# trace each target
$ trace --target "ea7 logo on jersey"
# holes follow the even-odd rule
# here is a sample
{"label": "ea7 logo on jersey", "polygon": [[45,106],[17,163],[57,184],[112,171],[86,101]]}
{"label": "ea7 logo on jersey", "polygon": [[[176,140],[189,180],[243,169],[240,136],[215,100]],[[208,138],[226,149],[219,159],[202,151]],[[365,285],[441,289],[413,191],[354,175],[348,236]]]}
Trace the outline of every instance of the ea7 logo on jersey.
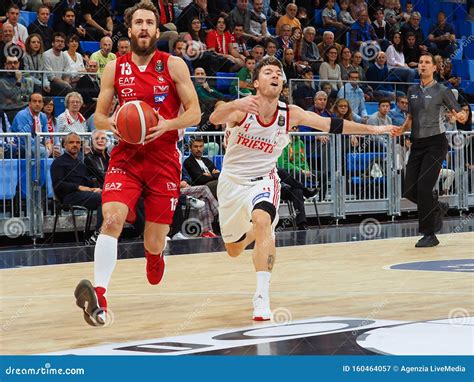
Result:
{"label": "ea7 logo on jersey", "polygon": [[118,182],[113,182],[111,183],[106,183],[105,186],[105,190],[108,191],[118,191],[122,190],[122,183]]}
{"label": "ea7 logo on jersey", "polygon": [[135,77],[133,76],[129,77],[120,77],[118,81],[119,85],[122,86],[130,86],[135,85]]}

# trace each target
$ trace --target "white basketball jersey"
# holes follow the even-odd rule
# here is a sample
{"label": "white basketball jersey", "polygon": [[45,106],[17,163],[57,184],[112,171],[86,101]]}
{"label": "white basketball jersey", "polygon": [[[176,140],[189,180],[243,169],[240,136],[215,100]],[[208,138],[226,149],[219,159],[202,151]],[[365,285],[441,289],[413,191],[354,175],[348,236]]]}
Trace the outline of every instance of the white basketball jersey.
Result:
{"label": "white basketball jersey", "polygon": [[289,126],[289,116],[288,105],[279,101],[277,109],[271,122],[266,125],[254,114],[246,114],[245,118],[235,127],[227,127],[225,132],[226,152],[223,163],[223,169],[222,173],[233,178],[237,181],[247,181],[252,179],[269,175],[274,169],[277,161],[283,150],[290,141],[288,136]]}

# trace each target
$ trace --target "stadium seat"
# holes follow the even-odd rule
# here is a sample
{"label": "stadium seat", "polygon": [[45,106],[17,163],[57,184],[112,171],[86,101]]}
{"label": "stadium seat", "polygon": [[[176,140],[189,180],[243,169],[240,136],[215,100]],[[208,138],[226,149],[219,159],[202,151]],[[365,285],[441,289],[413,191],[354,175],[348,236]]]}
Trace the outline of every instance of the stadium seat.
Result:
{"label": "stadium seat", "polygon": [[323,26],[322,12],[323,11],[319,9],[315,9],[314,12],[314,21],[315,25],[321,27]]}
{"label": "stadium seat", "polygon": [[453,68],[453,74],[463,79],[468,80],[469,78],[469,72],[467,62],[469,61],[465,60],[462,60],[454,59],[452,60]]}
{"label": "stadium seat", "polygon": [[81,40],[80,45],[82,52],[86,52],[93,53],[99,50],[100,50],[100,42],[96,41],[82,41]]}
{"label": "stadium seat", "polygon": [[351,180],[354,185],[363,184],[367,183],[368,179],[372,183],[384,183],[386,178],[386,177],[372,179],[361,176],[367,171],[370,164],[374,159],[379,159],[381,163],[386,157],[386,153],[349,153],[346,157],[346,168]]}
{"label": "stadium seat", "polygon": [[369,116],[374,113],[378,111],[378,103],[376,102],[366,102],[366,106],[367,112]]}
{"label": "stadium seat", "polygon": [[0,162],[0,199],[6,200],[11,199],[15,196],[17,184],[18,184],[18,159],[2,159]]}
{"label": "stadium seat", "polygon": [[20,15],[19,22],[25,26],[27,27],[37,19],[37,15],[36,12],[22,11],[20,11]]}
{"label": "stadium seat", "polygon": [[454,4],[455,7],[454,12],[454,20],[458,22],[464,21],[466,20],[467,12],[467,8],[465,4]]}
{"label": "stadium seat", "polygon": [[457,39],[457,47],[454,53],[453,60],[462,60],[463,54],[463,40],[459,39]]}
{"label": "stadium seat", "polygon": [[[468,72],[469,78],[465,78],[473,81],[474,81],[474,60],[469,60],[467,61],[468,65]],[[464,62],[466,62],[465,60]],[[463,78],[462,76],[461,78]]]}
{"label": "stadium seat", "polygon": [[235,81],[235,77],[237,79],[238,73],[217,72],[216,75],[217,78],[216,87],[217,90],[224,93],[228,93],[233,81]]}
{"label": "stadium seat", "polygon": [[55,109],[55,113],[57,117],[58,116],[65,111],[64,97],[58,96],[54,96],[53,99]]}
{"label": "stadium seat", "polygon": [[219,171],[223,170],[222,169],[222,165],[224,156],[222,155],[216,155],[212,158],[214,163],[214,164]]}

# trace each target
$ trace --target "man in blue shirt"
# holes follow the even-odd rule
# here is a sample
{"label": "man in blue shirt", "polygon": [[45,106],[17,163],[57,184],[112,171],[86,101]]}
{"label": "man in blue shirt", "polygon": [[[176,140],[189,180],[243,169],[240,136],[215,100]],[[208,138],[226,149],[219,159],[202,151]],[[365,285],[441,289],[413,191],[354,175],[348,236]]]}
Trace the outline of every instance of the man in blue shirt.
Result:
{"label": "man in blue shirt", "polygon": [[367,80],[375,83],[370,84],[374,90],[374,95],[377,99],[380,98],[389,98],[392,102],[395,98],[395,94],[393,90],[393,85],[386,83],[389,74],[387,65],[386,64],[386,56],[384,52],[380,51],[377,55],[375,62],[368,69],[366,73]]}
{"label": "man in blue shirt", "polygon": [[396,105],[393,109],[389,111],[388,115],[391,119],[392,120],[392,124],[398,126],[402,126],[406,119],[408,110],[408,100],[406,96],[398,96],[397,98]]}
{"label": "man in blue shirt", "polygon": [[455,45],[456,39],[455,32],[453,26],[446,22],[446,16],[444,12],[440,11],[437,17],[438,23],[431,26],[428,37],[429,41],[437,48],[435,53],[439,54],[445,58],[449,57],[454,54],[455,49]]}
{"label": "man in blue shirt", "polygon": [[[28,107],[18,112],[13,121],[11,129],[12,132],[23,133],[30,133],[32,137],[31,142],[31,154],[34,158],[35,152],[36,134],[40,132],[47,133],[48,131],[46,115],[41,111],[43,107],[43,96],[39,93],[32,93],[29,98]],[[53,145],[51,140],[42,138],[40,142],[40,158],[48,158],[51,154],[53,149]],[[24,157],[26,153],[26,137],[21,137],[19,138],[15,138],[15,143],[19,149],[20,155]]]}
{"label": "man in blue shirt", "polygon": [[359,72],[355,70],[351,70],[349,73],[349,82],[344,85],[339,91],[337,97],[347,99],[351,107],[353,114],[353,118],[355,122],[366,123],[368,118],[368,114],[366,108],[364,94],[362,90],[359,86]]}

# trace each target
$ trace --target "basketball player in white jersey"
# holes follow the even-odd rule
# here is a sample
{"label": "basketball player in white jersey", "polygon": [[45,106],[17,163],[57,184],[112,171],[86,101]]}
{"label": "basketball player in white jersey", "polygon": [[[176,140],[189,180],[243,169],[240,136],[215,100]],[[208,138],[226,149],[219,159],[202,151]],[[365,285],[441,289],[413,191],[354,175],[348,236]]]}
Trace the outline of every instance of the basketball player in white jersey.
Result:
{"label": "basketball player in white jersey", "polygon": [[210,117],[210,122],[216,125],[227,123],[226,140],[227,148],[218,185],[219,215],[222,235],[228,254],[233,257],[239,256],[248,245],[255,241],[253,253],[253,261],[257,276],[257,287],[253,302],[253,320],[260,321],[269,320],[271,316],[269,296],[269,285],[276,254],[274,238],[274,229],[278,221],[277,211],[280,197],[280,181],[276,172],[276,163],[284,148],[289,142],[288,131],[291,126],[304,125],[326,132],[337,134],[381,134],[391,132],[394,126],[370,126],[336,118],[324,118],[313,112],[306,111],[294,105],[288,105],[278,100],[283,84],[281,62],[272,57],[260,61],[253,74],[253,85],[257,92],[256,96],[249,96],[218,106]]}

